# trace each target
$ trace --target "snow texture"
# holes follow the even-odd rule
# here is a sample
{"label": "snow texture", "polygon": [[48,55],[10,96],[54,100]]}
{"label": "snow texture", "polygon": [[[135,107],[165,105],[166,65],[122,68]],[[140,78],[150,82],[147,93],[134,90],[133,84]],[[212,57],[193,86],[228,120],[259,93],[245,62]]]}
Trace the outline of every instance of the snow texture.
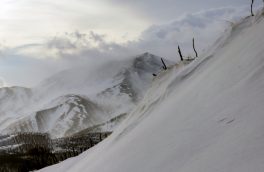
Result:
{"label": "snow texture", "polygon": [[264,108],[264,43],[263,34],[264,26],[263,11],[252,17],[247,17],[233,26],[218,42],[215,51],[195,60],[189,65],[178,70],[174,67],[158,75],[145,97],[129,116],[115,131],[109,138],[77,157],[69,159],[59,164],[40,170],[42,172],[99,172],[170,172],[174,171],[181,172],[261,172],[264,168],[264,118],[263,114]]}

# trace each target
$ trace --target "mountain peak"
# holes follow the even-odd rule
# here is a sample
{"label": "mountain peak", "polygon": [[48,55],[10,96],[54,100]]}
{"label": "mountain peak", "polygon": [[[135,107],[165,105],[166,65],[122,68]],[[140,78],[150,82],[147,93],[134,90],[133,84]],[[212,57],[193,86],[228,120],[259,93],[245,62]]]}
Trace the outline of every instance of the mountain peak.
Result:
{"label": "mountain peak", "polygon": [[[146,52],[131,59],[127,58],[120,61],[109,61],[93,70],[87,69],[87,67],[81,67],[69,69],[56,74],[45,80],[36,87],[32,89],[23,89],[19,87],[7,88],[0,89],[0,97],[3,101],[0,101],[1,109],[7,115],[0,119],[0,123],[6,119],[10,119],[6,125],[1,125],[0,131],[10,131],[10,127],[13,132],[20,131],[27,131],[48,132],[52,135],[59,136],[63,136],[66,134],[77,132],[81,129],[85,129],[85,127],[91,127],[102,123],[121,114],[128,114],[132,109],[144,96],[148,88],[150,88],[153,78],[153,73],[158,73],[163,70],[160,57]],[[12,113],[14,108],[17,113]],[[82,107],[87,107],[84,111]],[[163,60],[169,64],[169,61]],[[105,113],[103,109],[107,109]],[[23,107],[23,113],[21,110]],[[18,120],[16,117],[20,117]]]}

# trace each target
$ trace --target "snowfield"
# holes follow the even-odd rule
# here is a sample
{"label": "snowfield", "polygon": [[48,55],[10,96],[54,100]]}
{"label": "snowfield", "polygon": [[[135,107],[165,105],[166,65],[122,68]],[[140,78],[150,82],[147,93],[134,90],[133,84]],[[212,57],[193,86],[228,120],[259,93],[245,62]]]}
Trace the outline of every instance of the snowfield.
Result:
{"label": "snowfield", "polygon": [[65,161],[59,164],[40,170],[42,172],[169,172],[175,171],[180,172],[262,172],[264,168],[264,63],[264,14],[261,10],[255,17],[248,17],[233,26],[218,42],[215,51],[204,55],[187,66],[179,69],[173,67],[165,72],[160,73],[153,83],[151,88],[138,106],[130,113],[128,118],[120,125],[110,137],[101,143],[77,157]]}

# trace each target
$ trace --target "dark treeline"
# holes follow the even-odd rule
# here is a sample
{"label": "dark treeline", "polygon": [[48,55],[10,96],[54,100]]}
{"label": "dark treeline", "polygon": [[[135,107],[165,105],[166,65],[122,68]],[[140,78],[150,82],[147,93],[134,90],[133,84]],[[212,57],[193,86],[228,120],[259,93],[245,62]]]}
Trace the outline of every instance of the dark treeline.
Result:
{"label": "dark treeline", "polygon": [[89,133],[81,135],[63,138],[57,139],[51,139],[48,134],[38,133],[19,133],[11,135],[0,136],[0,172],[26,172],[43,168],[57,163],[71,157],[76,156],[100,142],[110,135],[111,133],[107,132],[101,133]]}

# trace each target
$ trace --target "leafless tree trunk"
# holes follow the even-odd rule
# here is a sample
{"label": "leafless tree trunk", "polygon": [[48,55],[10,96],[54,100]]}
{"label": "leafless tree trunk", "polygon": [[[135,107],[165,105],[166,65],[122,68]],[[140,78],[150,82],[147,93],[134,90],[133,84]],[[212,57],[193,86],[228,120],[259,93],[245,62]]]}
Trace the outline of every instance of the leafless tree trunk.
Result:
{"label": "leafless tree trunk", "polygon": [[195,48],[195,42],[193,37],[193,48],[196,55],[197,58],[198,56],[198,54]]}
{"label": "leafless tree trunk", "polygon": [[180,46],[178,46],[178,52],[180,56],[181,60],[182,61],[183,61],[183,57],[181,51]]}
{"label": "leafless tree trunk", "polygon": [[167,70],[167,67],[163,59],[161,57],[161,60],[163,64],[163,69],[166,70]]}
{"label": "leafless tree trunk", "polygon": [[[253,10],[253,6],[254,0],[252,0],[251,7],[251,15],[254,16]],[[263,0],[263,1],[264,1],[264,0]]]}

